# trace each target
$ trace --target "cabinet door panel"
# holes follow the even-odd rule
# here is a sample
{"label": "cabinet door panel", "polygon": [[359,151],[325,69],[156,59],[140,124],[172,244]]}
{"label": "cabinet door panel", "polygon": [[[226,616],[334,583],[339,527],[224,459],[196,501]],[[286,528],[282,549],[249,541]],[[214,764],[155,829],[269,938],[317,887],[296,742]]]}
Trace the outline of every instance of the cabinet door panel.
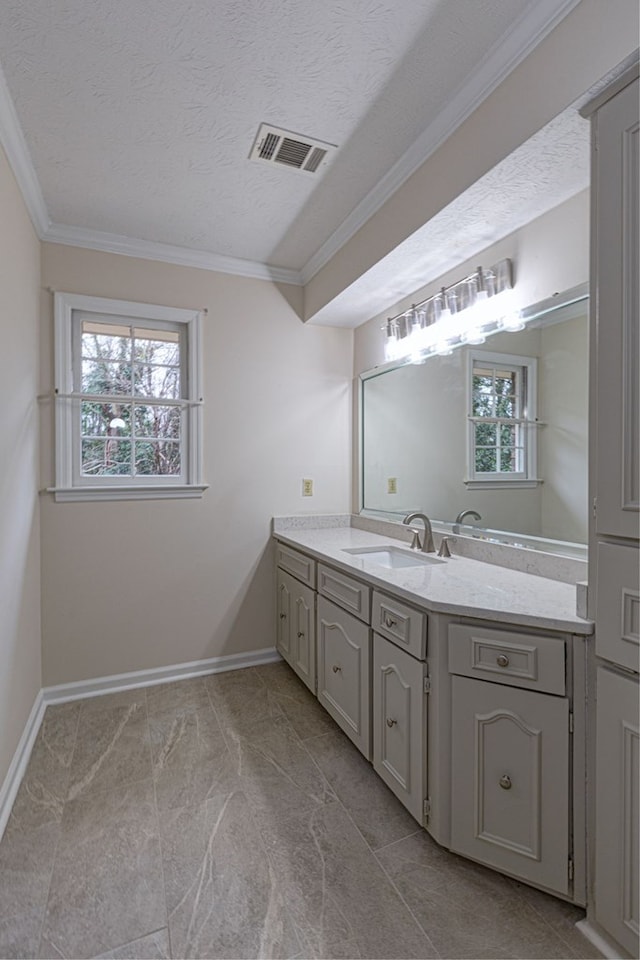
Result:
{"label": "cabinet door panel", "polygon": [[596,841],[595,906],[596,920],[633,956],[639,956],[639,907],[640,895],[639,872],[639,833],[640,731],[638,723],[638,682],[598,667],[597,685],[596,782]]}
{"label": "cabinet door panel", "polygon": [[569,742],[568,703],[566,699],[454,676],[452,682],[452,849],[458,852],[562,893],[568,893],[569,821]]}
{"label": "cabinet door panel", "polygon": [[378,634],[374,634],[373,699],[373,764],[376,771],[418,821],[423,824],[423,806],[426,794],[426,698],[424,690],[425,663],[415,659]]}
{"label": "cabinet door panel", "polygon": [[315,695],[316,665],[315,619],[315,593],[310,588],[300,584],[297,589],[292,601],[292,634],[291,645],[294,652],[292,666],[296,672]]}
{"label": "cabinet door panel", "polygon": [[277,573],[277,638],[276,647],[281,656],[292,666],[293,652],[291,644],[292,623],[291,587],[292,578],[278,568]]}
{"label": "cabinet door panel", "polygon": [[317,637],[318,643],[318,699],[368,760],[371,756],[370,685],[370,631],[369,627],[324,598],[319,596]]}

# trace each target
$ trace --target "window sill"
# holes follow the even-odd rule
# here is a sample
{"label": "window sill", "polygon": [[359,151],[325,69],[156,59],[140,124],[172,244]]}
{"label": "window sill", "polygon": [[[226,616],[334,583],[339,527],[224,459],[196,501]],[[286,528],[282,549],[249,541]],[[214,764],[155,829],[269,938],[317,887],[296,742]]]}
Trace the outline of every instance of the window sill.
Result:
{"label": "window sill", "polygon": [[541,485],[544,481],[541,479],[530,479],[514,478],[512,479],[490,479],[482,480],[476,479],[463,481],[466,487],[472,489],[510,489],[514,488],[523,489],[533,489]]}
{"label": "window sill", "polygon": [[139,500],[201,498],[204,492],[208,488],[208,484],[178,485],[168,485],[94,486],[63,488],[55,487],[47,488],[42,492],[52,494],[56,502],[91,501]]}

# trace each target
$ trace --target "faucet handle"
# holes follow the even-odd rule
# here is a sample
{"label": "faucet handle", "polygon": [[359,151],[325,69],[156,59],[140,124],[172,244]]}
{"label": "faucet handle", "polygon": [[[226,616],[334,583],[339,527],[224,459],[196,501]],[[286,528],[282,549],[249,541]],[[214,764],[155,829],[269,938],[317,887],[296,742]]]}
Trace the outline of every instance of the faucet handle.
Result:
{"label": "faucet handle", "polygon": [[420,539],[419,530],[414,528],[410,528],[410,532],[412,533],[412,539],[410,549],[417,550],[422,550],[422,544]]}
{"label": "faucet handle", "polygon": [[449,546],[450,538],[446,537],[443,537],[438,552],[438,557],[447,558],[451,557],[451,552]]}

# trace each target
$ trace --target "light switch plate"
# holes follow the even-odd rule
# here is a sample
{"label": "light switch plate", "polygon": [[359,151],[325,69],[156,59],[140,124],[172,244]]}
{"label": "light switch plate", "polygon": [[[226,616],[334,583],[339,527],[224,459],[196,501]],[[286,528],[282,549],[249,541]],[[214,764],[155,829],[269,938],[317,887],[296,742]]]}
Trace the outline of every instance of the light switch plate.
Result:
{"label": "light switch plate", "polygon": [[397,477],[389,477],[387,483],[388,491],[387,489],[388,494],[397,494]]}
{"label": "light switch plate", "polygon": [[313,496],[313,479],[302,479],[302,496]]}

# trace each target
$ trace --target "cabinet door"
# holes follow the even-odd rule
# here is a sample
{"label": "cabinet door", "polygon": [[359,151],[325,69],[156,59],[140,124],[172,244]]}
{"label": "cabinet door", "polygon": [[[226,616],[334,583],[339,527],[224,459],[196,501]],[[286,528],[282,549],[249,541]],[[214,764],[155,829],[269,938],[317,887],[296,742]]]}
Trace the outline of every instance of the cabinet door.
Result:
{"label": "cabinet door", "polygon": [[637,79],[603,106],[595,118],[597,145],[594,180],[597,209],[595,228],[597,333],[597,374],[596,378],[597,402],[596,428],[597,432],[597,501],[596,530],[598,534],[638,538],[640,498],[640,386],[636,365],[640,348],[639,327],[640,252],[638,239],[639,229],[640,181],[639,160],[640,153],[639,84]]}
{"label": "cabinet door", "polygon": [[318,699],[367,759],[371,759],[370,674],[370,628],[364,623],[342,610],[321,595],[318,599],[317,637],[318,641]]}
{"label": "cabinet door", "polygon": [[638,956],[640,883],[639,878],[639,834],[640,732],[638,722],[638,682],[600,667],[597,672],[596,769],[595,912],[596,920],[611,936],[633,956]]}
{"label": "cabinet door", "polygon": [[373,761],[374,769],[418,821],[423,824],[426,793],[426,770],[427,718],[424,679],[426,672],[426,663],[417,660],[379,635],[374,633],[373,699]]}
{"label": "cabinet door", "polygon": [[277,620],[276,647],[281,656],[291,665],[293,661],[292,636],[292,620],[291,593],[292,585],[296,581],[278,567],[277,572]]}
{"label": "cabinet door", "polygon": [[569,713],[567,699],[455,676],[452,680],[452,821],[451,846],[454,851],[563,894],[568,893],[569,863]]}
{"label": "cabinet door", "polygon": [[293,652],[292,667],[298,675],[315,695],[316,691],[316,651],[315,628],[315,592],[308,586],[295,582],[295,588],[292,595],[291,610],[291,647]]}

